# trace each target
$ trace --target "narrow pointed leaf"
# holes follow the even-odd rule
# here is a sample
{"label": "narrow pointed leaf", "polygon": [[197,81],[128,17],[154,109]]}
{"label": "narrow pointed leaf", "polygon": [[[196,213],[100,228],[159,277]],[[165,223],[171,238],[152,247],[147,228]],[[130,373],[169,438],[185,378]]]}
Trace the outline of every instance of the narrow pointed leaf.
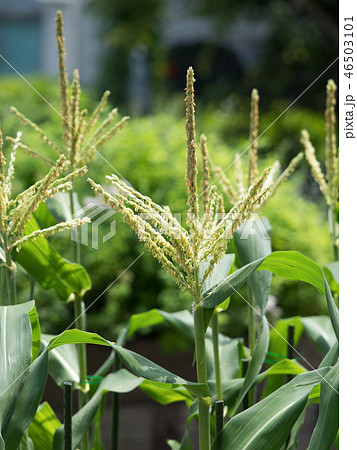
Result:
{"label": "narrow pointed leaf", "polygon": [[339,314],[338,309],[334,301],[328,284],[324,275],[324,279],[326,294],[327,304],[329,313],[334,331],[338,341],[339,338]]}
{"label": "narrow pointed leaf", "polygon": [[[101,402],[103,393],[110,391],[120,393],[125,393],[130,392],[139,386],[142,380],[124,369],[119,370],[121,371],[107,375],[99,386],[95,393],[85,406],[80,409],[72,418],[72,449],[75,450],[79,445],[90,426]],[[56,430],[53,441],[53,450],[63,450],[64,446],[64,428],[62,426]]]}
{"label": "narrow pointed leaf", "polygon": [[29,435],[33,442],[36,450],[47,450],[52,448],[53,438],[55,431],[61,426],[61,422],[57,418],[54,412],[49,404],[46,402],[40,405],[33,420],[30,425],[29,430]]}
{"label": "narrow pointed leaf", "polygon": [[[310,392],[314,386],[321,382],[321,378],[328,373],[329,367],[311,372],[304,373],[296,376],[292,381],[283,386],[263,400],[232,418],[226,425],[213,443],[212,450],[254,450],[258,449],[271,450],[275,450],[280,449],[285,442],[289,434],[292,427],[299,417],[305,406]],[[216,445],[219,440],[220,446]]]}
{"label": "narrow pointed leaf", "polygon": [[[49,354],[49,372],[56,384],[62,388],[65,381],[71,381],[76,388],[80,380],[78,352],[74,345],[65,345],[52,349]],[[41,339],[44,345],[48,345],[51,340],[55,338],[55,335],[42,334]]]}
{"label": "narrow pointed leaf", "polygon": [[[202,286],[202,290],[203,294],[219,283],[226,278],[229,272],[234,261],[235,255],[233,254],[225,254],[218,263],[216,263],[213,270],[204,282]],[[199,277],[201,281],[207,268],[209,267],[210,263],[209,261],[202,261],[199,266]]]}
{"label": "narrow pointed leaf", "polygon": [[264,257],[239,269],[232,274],[223,281],[204,294],[201,304],[203,308],[213,308],[217,306],[237,291],[249,278],[262,263],[264,261]]}
{"label": "narrow pointed leaf", "polygon": [[[299,341],[303,331],[303,327],[300,316],[289,318],[279,320],[276,324],[270,331],[270,337],[269,348],[267,358],[270,362],[275,363],[287,357],[288,327],[293,324],[294,328],[294,347],[296,347]],[[280,376],[268,377],[262,396],[265,397],[269,395],[281,386],[286,382],[286,378],[283,374]]]}
{"label": "narrow pointed leaf", "polygon": [[258,270],[268,270],[278,276],[289,280],[304,281],[314,286],[320,293],[325,294],[324,280],[321,267],[313,261],[299,252],[295,251],[277,251],[270,254],[260,266]]}
{"label": "narrow pointed leaf", "polygon": [[[53,288],[60,299],[65,301],[69,299],[72,293],[82,295],[91,287],[91,282],[89,276],[84,267],[78,264],[72,263],[62,257],[49,242],[46,238],[40,237],[35,240],[25,243],[17,255],[16,261],[24,268],[27,273],[34,277],[34,279],[40,283],[43,289],[49,289]],[[26,226],[26,235],[34,231],[39,229],[39,225],[33,215]]]}
{"label": "narrow pointed leaf", "polygon": [[336,337],[332,326],[331,321],[329,316],[310,316],[308,317],[302,317],[301,321],[304,327],[304,331],[309,339],[315,346],[324,357],[330,349],[336,342]]}
{"label": "narrow pointed leaf", "polygon": [[32,330],[31,321],[29,315],[34,307],[34,300],[23,304],[10,306],[0,306],[0,334],[1,338],[0,355],[0,400],[0,429],[2,429],[4,424],[9,418],[13,406],[25,382],[28,375],[26,372],[30,365],[32,360]]}
{"label": "narrow pointed leaf", "polygon": [[162,383],[166,383],[185,386],[193,395],[200,397],[206,397],[210,395],[209,390],[207,385],[188,381],[170,372],[144,357],[136,353],[108,341],[95,333],[90,333],[75,329],[66,331],[49,342],[49,350],[65,344],[78,343],[87,343],[111,346],[125,365],[135,374],[144,378]]}
{"label": "narrow pointed leaf", "polygon": [[41,333],[39,320],[36,308],[34,305],[33,307],[29,312],[29,316],[31,324],[32,336],[32,361],[36,358],[40,350],[41,344]]}
{"label": "narrow pointed leaf", "polygon": [[244,397],[252,386],[262,367],[264,363],[268,349],[269,343],[269,325],[265,315],[262,320],[261,326],[256,343],[251,360],[250,360],[244,382],[233,410],[233,414],[236,414],[242,401]]}
{"label": "narrow pointed leaf", "polygon": [[168,440],[167,443],[170,446],[171,450],[192,450],[193,448],[192,443],[189,436],[187,429],[182,440],[180,444],[179,442],[172,440]]}
{"label": "narrow pointed leaf", "polygon": [[311,438],[309,446],[309,450],[330,450],[332,447],[338,431],[339,407],[339,364],[337,363],[326,376],[321,385],[319,412],[318,419]]}
{"label": "narrow pointed leaf", "polygon": [[337,338],[338,340],[339,328],[339,320],[338,309],[333,299],[328,283],[321,267],[315,262],[298,252],[294,251],[288,251],[280,252],[274,252],[263,261],[258,270],[269,270],[276,275],[286,279],[304,281],[314,286],[318,291],[326,296],[327,304],[331,321]]}
{"label": "narrow pointed leaf", "polygon": [[139,388],[157,402],[163,405],[167,405],[175,402],[184,401],[192,404],[192,398],[186,389],[182,387],[176,387],[172,385],[169,385],[147,380],[143,380],[139,387]]}
{"label": "narrow pointed leaf", "polygon": [[6,445],[6,450],[17,450],[22,436],[28,428],[34,417],[43,394],[46,382],[48,370],[48,352],[44,351],[31,365],[25,374],[26,380],[19,394],[16,399],[11,415],[7,421],[2,431],[3,438]]}
{"label": "narrow pointed leaf", "polygon": [[[271,240],[268,232],[271,228],[268,219],[264,218],[262,219],[245,221],[234,234],[234,241],[241,267],[263,257],[267,257],[272,251],[271,244]],[[270,271],[257,271],[249,278],[248,283],[252,291],[255,300],[261,309],[262,315],[264,315],[268,300],[272,275]],[[263,225],[263,230],[259,229]]]}
{"label": "narrow pointed leaf", "polygon": [[334,345],[328,352],[320,364],[319,368],[320,367],[323,367],[334,366],[338,360],[339,354],[339,344],[337,340],[336,343]]}

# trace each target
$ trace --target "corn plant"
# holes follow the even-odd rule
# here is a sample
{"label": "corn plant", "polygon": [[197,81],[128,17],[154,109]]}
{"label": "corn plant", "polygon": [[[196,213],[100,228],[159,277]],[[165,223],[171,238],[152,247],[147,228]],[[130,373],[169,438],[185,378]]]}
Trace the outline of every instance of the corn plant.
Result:
{"label": "corn plant", "polygon": [[[284,395],[284,407],[277,399],[280,394],[279,390],[239,414],[244,398],[255,384],[264,377],[260,373],[268,349],[269,339],[269,325],[265,316],[265,306],[261,306],[261,325],[255,345],[250,348],[250,361],[246,375],[236,386],[236,395],[227,399],[221,379],[220,346],[215,311],[219,307],[249,279],[253,276],[256,270],[268,270],[280,276],[309,282],[326,295],[334,330],[338,333],[337,311],[322,270],[310,260],[297,252],[276,252],[249,262],[226,278],[233,259],[224,260],[227,243],[232,236],[231,231],[239,227],[272,191],[272,181],[266,181],[272,169],[266,169],[249,188],[246,194],[225,215],[222,200],[217,194],[214,186],[208,187],[208,173],[204,138],[200,138],[203,151],[203,192],[202,199],[204,215],[199,219],[199,202],[197,183],[197,149],[195,137],[194,94],[193,88],[194,76],[192,68],[187,71],[186,104],[187,165],[186,180],[188,191],[188,207],[187,222],[188,230],[179,223],[168,207],[162,207],[129,186],[114,175],[107,177],[107,181],[113,184],[117,192],[113,195],[105,191],[102,186],[89,179],[96,194],[102,196],[105,202],[120,213],[153,255],[176,281],[180,288],[188,290],[193,297],[193,330],[197,378],[197,382],[203,390],[199,395],[187,388],[198,399],[190,407],[191,416],[198,410],[199,430],[199,450],[211,449],[210,414],[210,404],[216,408],[217,429],[212,448],[221,449],[259,448],[279,449],[288,438],[298,416],[303,412],[311,390],[331,370],[334,376],[338,368],[323,367],[313,373],[306,373],[281,388]],[[214,358],[214,379],[210,385],[207,375],[207,360],[205,335],[210,321],[212,326],[211,335]],[[147,372],[154,364],[146,362],[147,366],[137,366],[133,372],[147,379]],[[232,419],[224,427],[222,403],[225,398]],[[260,417],[254,426],[243,425],[240,433],[236,433],[237,422],[250,423],[255,413]],[[158,321],[165,320],[178,321],[168,318],[167,314],[156,312],[150,314],[150,324],[155,316],[159,316]],[[273,411],[277,413],[268,433],[263,430]],[[292,410],[287,421],[283,411],[285,407]],[[302,387],[292,397],[288,395],[290,389],[295,393],[295,385]],[[281,427],[284,419],[285,423],[281,433],[276,433],[277,427]],[[337,364],[335,352],[331,365]],[[286,372],[302,370],[290,367]],[[269,405],[269,413],[264,410],[267,401]],[[186,433],[181,448],[188,439]],[[157,377],[148,378],[154,381],[160,381]],[[179,448],[172,442],[173,448]],[[258,414],[261,408],[264,413]],[[294,268],[292,273],[288,267]]]}
{"label": "corn plant", "polygon": [[[215,179],[219,184],[226,199],[233,205],[240,201],[257,177],[258,173],[259,110],[259,92],[253,88],[251,95],[251,102],[249,134],[249,146],[242,154],[236,153],[234,163],[235,183],[231,182],[221,167],[215,165],[212,158],[209,154],[205,136],[201,135],[201,151],[207,180],[206,185],[208,188],[211,170]],[[272,250],[269,236],[261,237],[262,231],[270,232],[270,223],[266,217],[264,221],[259,219],[255,222],[252,218],[241,229],[234,232],[234,242],[240,265],[248,264],[258,257],[268,256]],[[248,311],[248,335],[249,347],[253,350],[255,346],[256,336],[256,316],[255,309],[258,305],[264,315],[268,299],[271,280],[271,275],[267,271],[253,274],[248,283],[247,295]],[[263,206],[276,191],[290,176],[296,169],[304,155],[301,151],[297,156],[293,158],[285,170],[279,174],[281,165],[277,159],[273,164],[266,183],[270,185],[270,191],[258,208]],[[242,156],[248,149],[248,166],[245,172],[242,163]],[[254,389],[250,389],[249,394],[249,403],[251,407],[254,402]],[[257,229],[258,224],[265,229]]]}
{"label": "corn plant", "polygon": [[319,162],[316,157],[314,148],[311,142],[309,134],[307,130],[301,131],[301,142],[304,146],[306,158],[311,168],[311,172],[320,189],[325,199],[329,209],[329,222],[331,238],[334,254],[335,261],[338,261],[339,236],[338,235],[338,213],[339,191],[339,164],[336,133],[336,117],[335,113],[336,97],[336,86],[333,80],[329,80],[326,87],[326,107],[325,111],[326,125],[325,152],[325,161],[326,173],[324,176]]}
{"label": "corn plant", "polygon": [[64,155],[61,155],[45,177],[12,199],[12,180],[15,170],[16,151],[21,144],[21,135],[20,131],[15,139],[11,139],[12,145],[8,166],[6,172],[6,160],[2,151],[3,142],[0,130],[0,182],[1,194],[0,203],[1,218],[0,231],[2,282],[2,292],[1,305],[7,305],[16,304],[16,286],[15,282],[16,266],[15,262],[16,256],[15,251],[19,251],[26,243],[49,236],[57,232],[80,226],[90,220],[86,218],[64,222],[42,229],[31,229],[31,221],[32,215],[41,203],[61,192],[72,189],[72,180],[79,175],[83,176],[86,171],[85,166],[66,173],[69,164]]}
{"label": "corn plant", "polygon": [[[0,448],[15,450],[19,448],[53,449],[100,448],[99,430],[103,401],[107,392],[125,393],[138,388],[161,404],[184,401],[189,409],[187,428],[181,443],[167,440],[171,449],[191,449],[188,426],[195,417],[199,423],[199,450],[296,449],[297,436],[309,403],[320,402],[319,416],[309,444],[310,450],[331,448],[338,432],[338,311],[332,296],[327,272],[309,258],[296,251],[272,252],[270,243],[250,234],[245,241],[241,236],[243,226],[295,168],[302,158],[300,153],[279,177],[277,163],[258,174],[257,159],[258,115],[258,93],[253,90],[251,105],[250,147],[247,186],[243,184],[242,170],[237,166],[237,189],[230,183],[208,157],[206,137],[201,136],[200,143],[202,158],[202,189],[199,197],[193,68],[188,69],[186,84],[186,123],[187,151],[186,176],[188,212],[186,224],[182,224],[169,207],[159,205],[114,175],[106,177],[116,194],[109,193],[100,185],[89,179],[94,192],[120,214],[166,271],[174,278],[179,288],[187,290],[193,298],[192,311],[167,312],[154,309],[131,317],[114,344],[95,333],[86,332],[80,320],[83,293],[90,288],[90,277],[80,265],[80,248],[73,245],[73,257],[78,264],[69,263],[58,254],[45,238],[55,232],[79,226],[89,220],[81,219],[55,224],[44,202],[61,191],[69,191],[72,216],[74,211],[73,178],[86,172],[85,166],[97,149],[126,124],[126,117],[118,121],[116,109],[95,129],[100,114],[107,100],[107,92],[89,119],[86,111],[79,108],[80,90],[78,71],[74,74],[70,98],[65,59],[62,16],[58,12],[57,21],[63,141],[61,147],[52,142],[39,127],[17,110],[12,110],[22,122],[35,130],[49,147],[57,153],[57,162],[46,158],[20,141],[21,135],[8,139],[12,146],[7,171],[0,133],[0,236],[1,279],[0,322],[0,362],[2,369],[0,376]],[[193,343],[197,376],[194,382],[180,377],[142,356],[123,347],[127,339],[142,327],[157,325],[164,322]],[[307,282],[326,298],[329,317],[319,321],[314,318],[293,318],[278,322],[274,330],[269,324],[265,312],[272,274],[291,280]],[[74,298],[77,329],[69,329],[57,336],[41,334],[34,300],[16,305],[15,264],[20,265],[45,288],[53,287],[59,297],[65,300]],[[249,347],[244,346],[243,338],[229,338],[219,332],[218,313],[229,308],[229,299],[247,282],[259,308],[260,323],[257,335],[251,324]],[[43,179],[13,198],[11,182],[18,148],[50,165],[49,173]],[[71,381],[80,393],[80,410],[72,416],[67,387],[65,421],[62,425],[47,402],[39,406],[49,370],[60,386]],[[95,375],[101,381],[93,387],[87,374],[84,344],[108,346],[127,369],[114,366],[114,372],[108,374],[113,358],[109,358]],[[318,369],[307,371],[286,347],[296,345],[303,329],[315,345],[323,348],[324,357]],[[337,157],[334,145],[334,89],[328,86],[327,145],[334,172]],[[223,198],[210,183],[211,169],[232,203],[232,208],[226,213]],[[282,358],[262,371],[269,348]],[[266,378],[267,384],[262,397],[255,403],[254,388]],[[225,252],[233,236],[239,258]],[[330,194],[336,200],[336,175],[331,175]],[[295,339],[288,339],[288,325],[296,327]],[[113,429],[113,449],[116,445],[116,422]],[[94,428],[93,440],[88,439],[91,424]],[[80,345],[78,355],[69,344]],[[234,259],[239,269],[233,269]],[[255,305],[250,298],[250,309]]]}
{"label": "corn plant", "polygon": [[[58,145],[51,140],[40,127],[14,107],[10,109],[23,124],[30,127],[38,133],[41,139],[51,150],[53,154],[65,154],[67,171],[72,171],[87,164],[102,147],[108,141],[120,130],[125,126],[128,120],[127,116],[120,118],[117,108],[112,109],[103,121],[99,122],[100,115],[107,103],[110,92],[106,91],[94,111],[89,115],[87,109],[80,109],[80,103],[81,89],[78,69],[74,71],[72,83],[70,87],[65,62],[66,55],[62,13],[58,10],[56,20],[56,33],[58,52],[59,82],[59,96],[61,101],[62,133],[62,145]],[[80,406],[86,404],[89,387],[86,381],[87,375],[87,366],[86,349],[84,343],[78,346],[80,369],[80,377],[81,383],[79,393]],[[74,311],[77,329],[85,330],[86,316],[84,303],[82,299],[84,292],[74,294]],[[45,157],[25,144],[19,143],[18,147],[26,153],[41,160],[43,163],[51,166],[54,162],[49,158]],[[81,264],[80,247],[80,242],[71,241],[72,249],[72,258],[77,264]],[[73,189],[69,189],[69,196],[70,210],[73,218],[75,211],[75,195]],[[84,443],[84,448],[88,448],[88,443]]]}

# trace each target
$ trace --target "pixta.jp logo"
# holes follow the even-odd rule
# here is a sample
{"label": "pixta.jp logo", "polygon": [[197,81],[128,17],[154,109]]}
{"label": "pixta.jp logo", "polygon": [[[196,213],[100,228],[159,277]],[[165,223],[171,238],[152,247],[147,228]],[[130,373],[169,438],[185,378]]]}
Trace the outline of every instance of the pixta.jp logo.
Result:
{"label": "pixta.jp logo", "polygon": [[[100,225],[109,220],[116,212],[104,206],[99,205],[93,202],[89,202],[84,206],[76,211],[74,212],[74,218],[80,218],[87,217],[91,219],[91,224],[86,223],[78,229],[71,229],[71,240],[75,241],[87,246],[89,245],[95,249],[99,248],[99,234]],[[116,221],[113,219],[110,223],[110,230],[102,238],[102,242],[105,243],[116,234]]]}

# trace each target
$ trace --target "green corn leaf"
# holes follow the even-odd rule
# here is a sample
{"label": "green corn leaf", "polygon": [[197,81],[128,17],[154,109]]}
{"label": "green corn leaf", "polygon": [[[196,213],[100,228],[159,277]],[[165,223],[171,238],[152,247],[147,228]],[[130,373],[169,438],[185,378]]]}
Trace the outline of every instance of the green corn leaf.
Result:
{"label": "green corn leaf", "polygon": [[332,326],[331,321],[329,316],[310,316],[308,317],[301,317],[301,323],[303,324],[304,330],[306,334],[309,339],[315,346],[324,357],[336,342],[336,337]]}
{"label": "green corn leaf", "polygon": [[34,445],[32,441],[29,437],[23,436],[21,440],[20,444],[18,448],[18,450],[34,450]]}
{"label": "green corn leaf", "polygon": [[32,361],[36,358],[40,350],[41,344],[41,333],[39,320],[37,312],[35,305],[34,305],[32,309],[29,312],[29,316],[31,325],[32,337]]}
{"label": "green corn leaf", "polygon": [[116,345],[112,345],[118,356],[127,367],[137,375],[150,380],[165,383],[184,386],[193,395],[199,397],[209,397],[210,393],[207,385],[188,381],[170,372],[136,353],[118,346]]}
{"label": "green corn leaf", "polygon": [[325,379],[321,382],[320,401],[319,412],[318,419],[311,438],[309,446],[309,450],[330,450],[336,438],[338,430],[339,406],[339,364],[337,363],[326,376]]}
{"label": "green corn leaf", "polygon": [[32,360],[32,328],[29,315],[36,304],[32,301],[20,305],[8,306],[0,306],[0,334],[1,338],[0,355],[0,401],[0,430],[8,419],[17,397],[21,391],[28,375],[28,370]]}
{"label": "green corn leaf", "polygon": [[49,342],[49,351],[61,345],[75,343],[87,343],[111,346],[125,365],[134,373],[138,376],[157,382],[184,386],[192,395],[200,397],[209,397],[210,393],[207,385],[188,381],[170,372],[144,357],[136,353],[108,341],[95,333],[90,333],[75,329],[66,331]]}
{"label": "green corn leaf", "polygon": [[[270,331],[270,338],[268,354],[268,358],[276,363],[287,356],[287,349],[288,329],[289,325],[294,325],[294,348],[298,343],[303,331],[303,327],[300,316],[279,320],[276,324]],[[283,374],[280,376],[268,377],[262,396],[266,397],[285,383],[286,378]]]}
{"label": "green corn leaf", "polygon": [[326,268],[331,275],[334,280],[339,284],[339,263],[338,261],[334,261],[324,265],[324,269]]}
{"label": "green corn leaf", "polygon": [[46,203],[42,201],[34,212],[33,215],[40,226],[42,228],[47,228],[56,225],[56,221],[48,209],[47,205]]}
{"label": "green corn leaf", "polygon": [[29,435],[34,444],[36,450],[47,450],[52,448],[53,438],[55,431],[61,426],[61,422],[57,418],[54,412],[49,404],[46,402],[40,405],[33,420],[30,425],[29,430]]}
{"label": "green corn leaf", "polygon": [[333,299],[330,288],[326,280],[325,275],[324,277],[324,281],[326,293],[327,304],[330,317],[331,321],[337,340],[339,339],[339,314],[338,309]]}
{"label": "green corn leaf", "polygon": [[192,315],[189,311],[185,310],[174,313],[168,313],[164,311],[156,309],[151,309],[153,310],[131,316],[128,329],[127,336],[129,337],[139,329],[156,325],[164,322],[180,334],[184,336],[191,341],[194,342],[194,338],[193,319]]}
{"label": "green corn leaf", "polygon": [[[282,375],[297,375],[306,372],[306,369],[293,360],[284,359],[258,375],[255,379],[252,386],[254,386],[263,381],[268,376],[272,378],[281,376]],[[244,378],[223,381],[222,386],[224,403],[230,409],[236,401],[244,382]],[[210,381],[208,382],[211,392],[213,393],[212,400],[213,405],[216,399],[215,388],[215,381]]]}
{"label": "green corn leaf", "polygon": [[293,251],[278,252],[274,252],[263,261],[258,270],[269,270],[276,275],[286,279],[304,281],[314,286],[318,291],[326,296],[327,304],[333,328],[338,340],[339,328],[339,324],[338,309],[332,297],[331,291],[321,267],[315,262],[298,252]]}
{"label": "green corn leaf", "polygon": [[233,415],[237,413],[240,405],[244,397],[252,386],[262,367],[264,363],[268,349],[269,343],[269,325],[267,320],[264,315],[261,325],[252,357],[249,363],[246,375],[236,403],[233,409]]}
{"label": "green corn leaf", "polygon": [[176,387],[172,385],[165,384],[159,383],[152,381],[147,380],[143,380],[139,387],[140,389],[157,402],[163,405],[167,405],[175,402],[184,401],[188,404],[188,407],[192,402],[192,398],[186,389],[182,387]]}
{"label": "green corn leaf", "polygon": [[308,407],[311,402],[309,400],[306,405],[303,411],[295,423],[290,432],[288,444],[286,450],[298,450],[298,435],[300,430],[303,425],[304,424],[306,411]]}
{"label": "green corn leaf", "polygon": [[167,440],[167,444],[170,446],[171,450],[192,450],[193,448],[192,443],[189,436],[188,431],[187,429],[182,440],[180,444],[179,442],[172,440]]}
{"label": "green corn leaf", "polygon": [[[78,387],[78,383],[80,382],[79,367],[78,352],[74,345],[65,345],[52,349],[49,354],[49,372],[56,384],[62,388],[65,381],[69,381],[73,383],[74,388]],[[56,337],[55,335],[42,334],[41,341],[46,347],[50,341]]]}
{"label": "green corn leaf", "polygon": [[220,283],[209,290],[203,295],[203,299],[201,303],[202,307],[209,309],[213,308],[217,306],[233,294],[243,285],[262,263],[264,261],[264,257],[239,269],[232,274]]}
{"label": "green corn leaf", "polygon": [[[57,295],[61,300],[66,301],[71,298],[71,294],[76,294],[83,295],[91,286],[91,282],[88,273],[81,265],[69,262],[61,256],[49,242],[46,238],[40,237],[35,240],[25,243],[17,255],[16,261],[23,267],[28,274],[34,277],[34,279],[40,283],[43,289],[54,289]],[[39,229],[39,226],[33,214],[26,226],[26,235],[34,231]]]}
{"label": "green corn leaf", "polygon": [[320,293],[325,294],[324,280],[321,267],[313,261],[299,252],[295,251],[277,251],[270,254],[260,266],[258,270],[268,270],[278,276],[289,280],[304,281],[314,286]]}
{"label": "green corn leaf", "polygon": [[[110,391],[118,393],[125,393],[130,392],[138,387],[142,381],[142,379],[137,377],[124,369],[122,369],[117,372],[107,375],[103,380],[95,393],[85,406],[78,411],[72,418],[72,449],[75,450],[82,440],[90,426],[101,403],[103,394]],[[64,446],[64,427],[60,426],[55,432],[53,440],[53,450],[63,450]]]}
{"label": "green corn leaf", "polygon": [[[271,227],[267,218],[264,218],[257,221],[251,220],[244,223],[238,230],[234,232],[234,241],[238,256],[239,261],[241,266],[244,266],[260,258],[268,256],[272,252],[271,245],[271,241],[268,235],[266,236],[261,233],[257,225],[263,223],[265,231],[270,231]],[[272,275],[270,271],[256,271],[248,280],[248,284],[250,287],[257,305],[261,308],[262,315],[264,315],[268,300]],[[250,228],[247,224],[251,224]]]}
{"label": "green corn leaf", "polygon": [[[204,282],[202,286],[202,290],[203,294],[219,283],[226,278],[231,268],[235,258],[235,254],[225,254],[218,263],[216,263],[213,270]],[[201,281],[205,272],[208,268],[211,262],[205,260],[200,263],[199,268],[199,277],[200,281]]]}
{"label": "green corn leaf", "polygon": [[320,364],[319,368],[320,367],[323,367],[334,366],[336,363],[338,359],[339,355],[339,345],[338,340],[331,348],[326,355]]}
{"label": "green corn leaf", "polygon": [[14,403],[14,406],[2,430],[2,435],[6,446],[6,450],[17,450],[24,432],[27,430],[34,417],[43,394],[46,382],[48,370],[48,352],[45,351],[34,361],[25,373],[26,380]]}
{"label": "green corn leaf", "polygon": [[337,294],[338,296],[339,292],[339,262],[337,261],[333,261],[323,266],[323,270],[327,281],[329,285],[332,292]]}
{"label": "green corn leaf", "polygon": [[310,393],[313,387],[321,382],[321,378],[325,376],[330,369],[324,368],[311,372],[307,372],[296,376],[293,380],[250,408],[233,417],[225,426],[222,431],[213,443],[212,450],[254,450],[258,449],[271,450],[275,450],[280,449],[285,442],[294,424],[297,420],[304,409]]}
{"label": "green corn leaf", "polygon": [[168,444],[171,450],[180,450],[180,444],[181,446],[180,442],[176,441],[177,440],[173,440],[169,439],[171,440],[167,440],[167,444]]}
{"label": "green corn leaf", "polygon": [[[147,312],[134,315],[130,318],[127,335],[130,336],[139,329],[164,323],[194,344],[194,325],[192,313],[186,310],[173,313],[168,313],[159,309],[154,309]],[[237,348],[240,338],[232,339],[220,333],[221,361],[222,371],[221,375],[223,380],[235,378],[238,372],[238,357]],[[208,378],[214,377],[214,359],[211,328],[207,330],[205,342],[206,346],[207,370]]]}
{"label": "green corn leaf", "polygon": [[31,363],[33,359],[38,353],[40,338],[39,324],[34,301],[30,301],[19,305],[0,307],[0,334],[2,338],[0,349],[0,421],[1,437],[0,442],[6,445],[6,449],[18,449],[23,435],[33,418],[44,389],[47,373],[47,352],[41,355]]}

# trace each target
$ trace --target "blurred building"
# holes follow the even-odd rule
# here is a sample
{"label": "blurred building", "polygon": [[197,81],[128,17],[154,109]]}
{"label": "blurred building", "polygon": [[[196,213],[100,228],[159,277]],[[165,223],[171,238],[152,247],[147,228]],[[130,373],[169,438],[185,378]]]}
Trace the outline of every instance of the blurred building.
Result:
{"label": "blurred building", "polygon": [[[55,35],[55,18],[57,10],[63,10],[67,57],[67,70],[70,75],[76,67],[79,71],[83,85],[94,84],[101,68],[100,60],[105,50],[105,46],[100,37],[100,23],[88,10],[88,0],[0,0],[0,53],[13,67],[0,58],[0,73],[14,73],[13,68],[23,75],[36,72],[57,76],[57,53]],[[260,45],[267,31],[267,25],[265,21],[250,23],[246,18],[236,22],[223,31],[217,32],[213,19],[194,15],[187,0],[168,0],[162,3],[164,7],[160,33],[165,46],[168,50],[168,57],[164,77],[172,90],[182,90],[188,65],[194,64],[199,77],[201,90],[208,86],[225,86],[237,81],[245,67],[255,62],[259,56]],[[126,93],[136,112],[140,113],[150,109],[150,68],[147,57],[147,49],[142,46],[134,46],[129,56],[129,78]]]}
{"label": "blurred building", "polygon": [[[84,9],[84,0],[0,0],[0,53],[20,74],[26,74],[38,72],[56,76],[58,72],[57,65],[57,55],[55,33],[55,19],[57,10],[63,10],[67,53],[67,66],[69,74],[78,67],[83,84],[89,84],[96,78],[98,67],[98,57],[101,47],[95,21]],[[0,60],[0,73],[13,73],[13,69],[3,60]]]}

